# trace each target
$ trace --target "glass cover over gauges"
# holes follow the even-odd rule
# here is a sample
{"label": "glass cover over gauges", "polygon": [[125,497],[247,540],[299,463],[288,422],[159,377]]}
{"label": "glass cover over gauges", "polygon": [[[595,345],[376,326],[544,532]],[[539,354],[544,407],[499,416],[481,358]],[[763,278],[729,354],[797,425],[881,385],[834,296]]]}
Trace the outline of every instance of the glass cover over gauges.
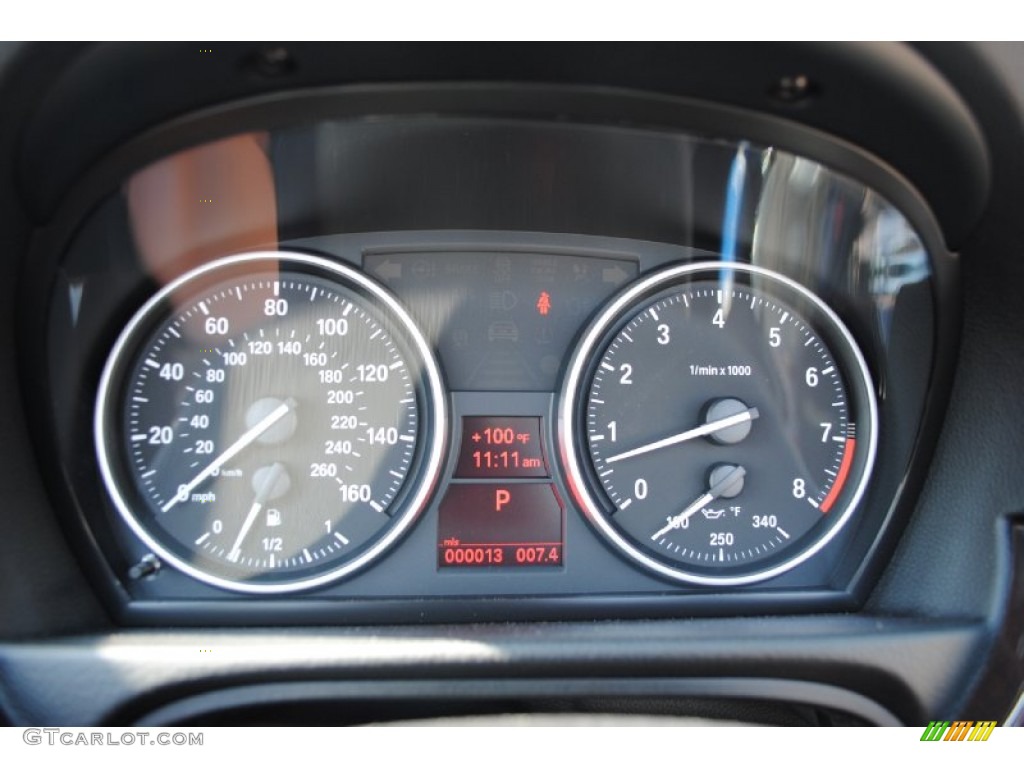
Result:
{"label": "glass cover over gauges", "polygon": [[730,263],[704,263],[673,267],[643,278],[613,300],[587,329],[569,364],[560,403],[559,434],[571,491],[593,524],[619,552],[661,576],[690,583],[721,585],[750,583],[777,575],[808,559],[832,539],[853,514],[867,482],[875,454],[877,419],[871,377],[853,338],[833,311],[801,285],[766,269]]}
{"label": "glass cover over gauges", "polygon": [[125,522],[161,557],[192,576],[214,585],[250,592],[278,592],[315,586],[351,573],[382,555],[421,513],[436,482],[445,438],[445,408],[439,373],[428,345],[400,305],[388,293],[354,269],[317,257],[294,253],[272,252],[237,256],[210,263],[170,283],[140,309],[117,340],[101,377],[95,420],[96,447],[106,488]]}

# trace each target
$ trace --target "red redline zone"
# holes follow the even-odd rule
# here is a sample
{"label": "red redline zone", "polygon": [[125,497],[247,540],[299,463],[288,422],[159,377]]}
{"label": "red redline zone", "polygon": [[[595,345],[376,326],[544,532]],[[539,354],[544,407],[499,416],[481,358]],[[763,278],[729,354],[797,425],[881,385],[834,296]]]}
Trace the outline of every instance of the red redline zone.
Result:
{"label": "red redline zone", "polygon": [[844,454],[837,477],[828,494],[820,506],[820,510],[823,514],[827,514],[830,510],[845,484],[847,478],[850,470],[855,449],[856,443],[856,438],[847,438],[845,445]]}

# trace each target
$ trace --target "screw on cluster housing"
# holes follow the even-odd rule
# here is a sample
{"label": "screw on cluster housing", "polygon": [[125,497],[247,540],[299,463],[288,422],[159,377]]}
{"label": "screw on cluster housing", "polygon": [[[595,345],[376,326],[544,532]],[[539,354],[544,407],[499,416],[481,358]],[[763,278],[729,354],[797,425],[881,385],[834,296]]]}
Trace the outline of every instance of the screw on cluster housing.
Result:
{"label": "screw on cluster housing", "polygon": [[806,101],[817,94],[819,89],[816,84],[805,75],[800,74],[789,76],[783,76],[771,87],[769,93],[775,99],[790,104],[794,104]]}
{"label": "screw on cluster housing", "polygon": [[290,51],[284,46],[271,46],[259,50],[249,57],[248,65],[258,73],[266,77],[281,77],[292,73],[296,68],[296,61]]}

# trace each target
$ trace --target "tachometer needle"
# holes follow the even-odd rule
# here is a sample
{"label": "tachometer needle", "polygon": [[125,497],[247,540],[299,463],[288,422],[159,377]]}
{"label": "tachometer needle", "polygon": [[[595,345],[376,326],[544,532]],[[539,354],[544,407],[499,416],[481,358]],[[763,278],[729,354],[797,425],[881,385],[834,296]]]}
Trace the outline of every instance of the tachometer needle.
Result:
{"label": "tachometer needle", "polygon": [[168,502],[161,507],[161,512],[167,512],[179,502],[187,499],[192,490],[209,477],[224,464],[235,456],[295,408],[297,404],[293,398],[289,398],[243,434],[228,448],[215,459],[188,483]]}
{"label": "tachometer needle", "polygon": [[659,539],[672,529],[679,528],[687,520],[703,507],[726,492],[735,483],[743,479],[747,471],[741,466],[736,466],[718,482],[713,485],[702,495],[687,507],[679,514],[671,518],[664,527],[651,536],[651,540],[655,541]]}
{"label": "tachometer needle", "polygon": [[705,436],[755,419],[759,417],[758,408],[750,408],[742,412],[709,422],[689,430],[612,456],[605,459],[604,463],[608,464],[677,444],[699,437]]}
{"label": "tachometer needle", "polygon": [[264,504],[271,494],[284,469],[283,463],[275,462],[267,472],[239,533],[228,555],[228,560],[237,561],[240,554],[241,545],[252,527]]}

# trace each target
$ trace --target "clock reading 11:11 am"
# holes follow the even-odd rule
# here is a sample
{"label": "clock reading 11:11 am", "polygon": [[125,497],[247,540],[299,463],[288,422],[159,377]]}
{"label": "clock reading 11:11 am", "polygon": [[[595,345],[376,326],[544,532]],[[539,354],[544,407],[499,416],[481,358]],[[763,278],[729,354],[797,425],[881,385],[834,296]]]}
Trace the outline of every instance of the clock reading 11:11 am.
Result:
{"label": "clock reading 11:11 am", "polygon": [[455,477],[466,478],[493,478],[544,477],[548,475],[539,435],[539,420],[535,417],[483,417],[473,416],[464,418],[462,447]]}

